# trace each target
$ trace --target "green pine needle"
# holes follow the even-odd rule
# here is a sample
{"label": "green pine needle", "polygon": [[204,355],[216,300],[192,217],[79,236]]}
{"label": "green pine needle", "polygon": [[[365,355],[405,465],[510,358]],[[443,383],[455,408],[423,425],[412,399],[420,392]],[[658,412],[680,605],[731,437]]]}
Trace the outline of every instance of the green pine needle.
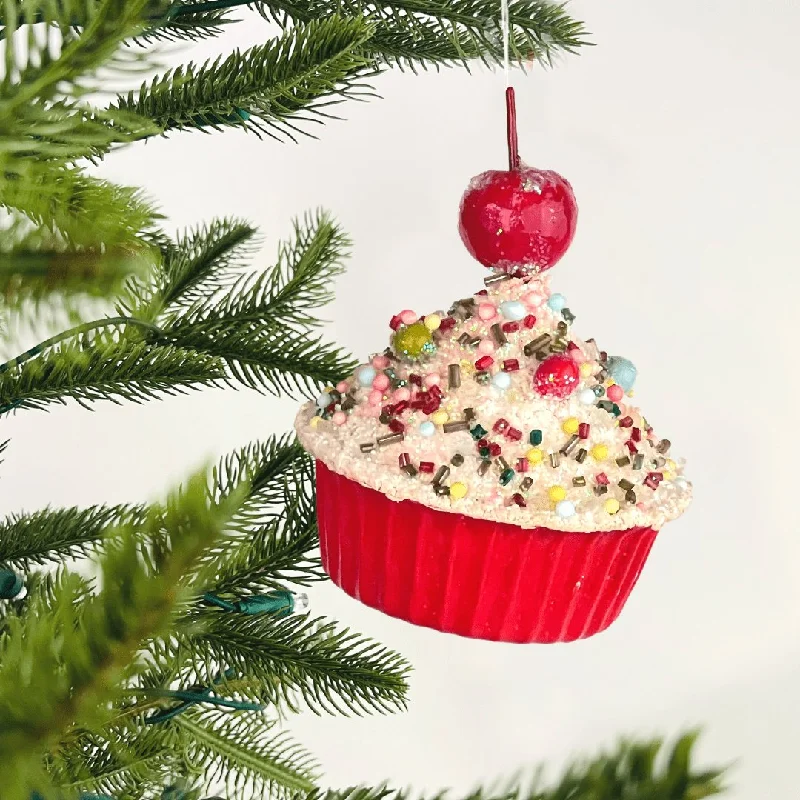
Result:
{"label": "green pine needle", "polygon": [[370,25],[361,19],[334,16],[312,20],[288,30],[280,37],[242,53],[236,51],[224,60],[218,59],[200,66],[190,63],[155,78],[150,85],[142,85],[138,93],[119,98],[115,108],[134,112],[153,121],[165,132],[188,129],[217,129],[236,126],[278,139],[293,139],[302,129],[297,125],[327,117],[326,108],[344,99],[364,96],[369,90],[362,80],[375,74],[374,61],[362,50],[371,33]]}

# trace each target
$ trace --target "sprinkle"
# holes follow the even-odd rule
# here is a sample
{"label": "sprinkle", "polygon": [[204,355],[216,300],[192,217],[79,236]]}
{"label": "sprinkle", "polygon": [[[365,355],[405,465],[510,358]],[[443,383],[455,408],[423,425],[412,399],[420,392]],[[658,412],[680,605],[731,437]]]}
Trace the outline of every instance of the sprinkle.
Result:
{"label": "sprinkle", "polygon": [[514,493],[511,499],[513,503],[520,507],[526,507],[527,504],[523,496],[519,493]]}
{"label": "sprinkle", "polygon": [[588,455],[588,451],[584,448],[580,448],[575,456],[576,463],[583,463]]}
{"label": "sprinkle", "polygon": [[617,484],[626,492],[634,488],[634,484],[626,479],[621,479]]}
{"label": "sprinkle", "polygon": [[491,461],[485,459],[480,462],[478,468],[478,472],[479,476],[484,476],[488,471],[491,466]]}
{"label": "sprinkle", "polygon": [[606,400],[602,400],[597,403],[597,407],[598,407],[610,413],[613,411],[614,404],[611,402]]}
{"label": "sprinkle", "polygon": [[575,504],[567,500],[563,500],[556,505],[555,512],[560,518],[568,518],[573,516],[576,512]]}
{"label": "sprinkle", "polygon": [[575,448],[579,440],[579,436],[577,434],[573,434],[569,439],[562,447],[559,452],[563,455],[568,456]]}
{"label": "sprinkle", "polygon": [[489,444],[489,452],[492,457],[496,457],[500,455],[501,451],[501,446],[498,444],[493,442]]}
{"label": "sprinkle", "polygon": [[474,348],[475,347],[479,346],[483,340],[481,336],[474,336],[476,337],[472,337],[469,341],[469,345]]}
{"label": "sprinkle", "polygon": [[454,421],[448,422],[443,425],[443,429],[444,433],[450,433],[467,430],[469,429],[469,423],[465,420],[458,420]]}
{"label": "sprinkle", "polygon": [[453,328],[457,324],[455,319],[451,317],[444,317],[441,321],[438,331],[445,332]]}
{"label": "sprinkle", "polygon": [[434,493],[439,496],[449,496],[450,492],[450,487],[446,485],[440,484],[432,484],[434,489]]}
{"label": "sprinkle", "polygon": [[463,418],[470,422],[472,421],[477,417],[473,407],[468,407],[463,410]]}
{"label": "sprinkle", "polygon": [[560,458],[558,453],[552,452],[549,456],[550,463],[552,468],[557,468],[560,463]]}
{"label": "sprinkle", "polygon": [[663,474],[656,472],[650,472],[647,476],[643,482],[645,485],[654,490],[657,489],[660,483],[663,478]]}
{"label": "sprinkle", "polygon": [[464,461],[465,461],[464,456],[460,453],[455,453],[452,457],[450,461],[452,465],[457,467],[463,465]]}
{"label": "sprinkle", "polygon": [[526,454],[526,458],[530,464],[535,465],[541,463],[543,459],[543,454],[541,450],[536,448],[533,448],[528,450]]}
{"label": "sprinkle", "polygon": [[567,308],[563,308],[561,312],[564,319],[567,323],[571,324],[576,318],[574,314]]}
{"label": "sprinkle", "polygon": [[614,403],[612,406],[612,413],[615,417],[619,417],[622,412],[620,407],[618,404]]}
{"label": "sprinkle", "polygon": [[447,412],[443,410],[438,410],[430,415],[430,419],[434,424],[439,425],[444,425],[448,421],[449,417]]}
{"label": "sprinkle", "polygon": [[484,437],[488,432],[488,431],[479,424],[471,428],[470,432],[474,440],[478,441]]}
{"label": "sprinkle", "polygon": [[637,453],[633,458],[632,467],[635,470],[640,470],[644,464],[644,460],[645,456],[641,453]]}
{"label": "sprinkle", "polygon": [[510,466],[506,460],[501,456],[497,459],[498,464],[501,468],[501,472],[510,469]]}
{"label": "sprinkle", "polygon": [[491,287],[498,284],[510,279],[512,277],[507,273],[502,272],[500,273],[496,273],[484,278],[484,283],[486,287]]}
{"label": "sprinkle", "polygon": [[562,294],[558,293],[554,293],[550,295],[547,301],[547,305],[548,305],[550,309],[557,312],[562,310],[565,306],[566,302],[566,298]]}
{"label": "sprinkle", "polygon": [[624,392],[621,386],[614,384],[609,386],[606,393],[610,400],[617,402],[621,401],[624,396]]}
{"label": "sprinkle", "polygon": [[589,362],[582,362],[579,368],[581,376],[585,378],[590,377],[593,373],[594,369],[593,365]]}
{"label": "sprinkle", "polygon": [[591,448],[590,453],[593,459],[597,461],[604,461],[608,456],[608,447],[603,444],[597,444]]}
{"label": "sprinkle", "polygon": [[356,403],[355,399],[351,397],[347,397],[341,404],[342,411],[350,411],[355,407]]}
{"label": "sprinkle", "polygon": [[568,333],[568,327],[566,323],[560,320],[557,324],[557,330],[559,335],[563,336]]}
{"label": "sprinkle", "polygon": [[507,343],[507,339],[499,323],[494,323],[490,328],[490,332],[493,339],[497,346],[500,347]]}
{"label": "sprinkle", "polygon": [[420,473],[433,473],[435,466],[433,462],[425,461],[421,461],[418,466]]}
{"label": "sprinkle", "polygon": [[392,432],[396,434],[400,433],[404,433],[405,429],[405,425],[397,419],[393,419],[388,424],[389,428]]}
{"label": "sprinkle", "polygon": [[502,369],[506,372],[511,372],[518,371],[520,368],[519,361],[516,359],[507,359],[502,362]]}
{"label": "sprinkle", "polygon": [[605,511],[610,515],[614,515],[618,512],[620,508],[620,504],[618,500],[614,498],[610,498],[605,501],[604,506]]}
{"label": "sprinkle", "polygon": [[517,442],[522,440],[522,433],[520,430],[513,427],[509,427],[505,432],[505,437],[511,441]]}
{"label": "sprinkle", "polygon": [[629,465],[632,462],[628,456],[623,456],[616,459],[616,464],[621,467]]}
{"label": "sprinkle", "polygon": [[428,421],[423,421],[419,426],[419,432],[422,436],[427,437],[433,436],[435,432],[435,426],[432,422]]}
{"label": "sprinkle", "polygon": [[366,454],[373,452],[376,446],[374,442],[369,442],[365,443],[361,443],[359,446],[361,452]]}
{"label": "sprinkle", "polygon": [[657,452],[661,454],[665,454],[669,451],[671,444],[670,440],[666,439],[661,439],[656,447]]}
{"label": "sprinkle", "polygon": [[637,501],[636,493],[632,490],[628,490],[625,495],[625,499],[627,503],[631,505],[635,505]]}
{"label": "sprinkle", "polygon": [[441,317],[437,314],[430,314],[425,317],[423,321],[426,328],[431,331],[435,331],[440,327],[441,323]]}
{"label": "sprinkle", "polygon": [[309,426],[313,429],[317,428],[321,420],[321,418],[322,417],[314,415],[309,422]]}
{"label": "sprinkle", "polygon": [[402,318],[398,315],[394,315],[390,320],[389,325],[391,329],[396,331],[402,324]]}
{"label": "sprinkle", "polygon": [[461,499],[466,496],[468,489],[467,485],[461,482],[454,482],[450,487],[450,495],[451,499],[457,501]]}
{"label": "sprinkle", "polygon": [[569,435],[573,435],[577,433],[579,429],[580,425],[579,421],[576,417],[571,417],[562,422],[562,429],[565,433]]}
{"label": "sprinkle", "polygon": [[524,346],[523,351],[525,355],[529,357],[550,343],[552,338],[549,334],[543,334],[541,335]]}
{"label": "sprinkle", "polygon": [[486,321],[493,319],[497,313],[497,309],[493,303],[483,302],[478,305],[478,315],[481,320]]}
{"label": "sprinkle", "polygon": [[499,481],[503,486],[508,485],[513,478],[515,473],[513,469],[509,468],[503,471],[500,476]]}
{"label": "sprinkle", "polygon": [[489,369],[494,363],[494,359],[489,355],[485,355],[476,361],[475,365],[478,370],[484,371]]}
{"label": "sprinkle", "polygon": [[410,453],[405,452],[400,454],[398,458],[399,465],[401,468],[411,463]]}
{"label": "sprinkle", "polygon": [[533,328],[536,322],[536,318],[533,314],[528,314],[523,320],[523,325],[528,329]]}
{"label": "sprinkle", "polygon": [[567,347],[567,343],[562,339],[555,339],[549,346],[550,351],[556,353],[562,353],[566,351]]}
{"label": "sprinkle", "polygon": [[529,461],[525,458],[520,458],[516,460],[515,471],[523,473],[528,471],[530,466]]}
{"label": "sprinkle", "polygon": [[500,418],[493,424],[493,431],[496,433],[503,433],[510,427],[510,423],[504,418]]}
{"label": "sprinkle", "polygon": [[487,385],[491,377],[489,371],[478,371],[474,373],[473,377],[475,381],[482,385]]}
{"label": "sprinkle", "polygon": [[548,491],[548,495],[550,499],[553,503],[557,503],[566,498],[567,494],[566,490],[561,485],[555,485],[550,487]]}
{"label": "sprinkle", "polygon": [[631,416],[626,416],[619,419],[618,423],[620,427],[627,428],[633,426],[633,420]]}
{"label": "sprinkle", "polygon": [[532,429],[529,435],[529,440],[531,444],[536,446],[541,444],[543,440],[543,432],[538,429]]}
{"label": "sprinkle", "polygon": [[589,423],[580,423],[578,430],[579,437],[582,439],[588,439],[590,431],[590,427]]}
{"label": "sprinkle", "polygon": [[491,380],[493,386],[500,391],[505,391],[510,388],[512,382],[511,377],[506,371],[502,371],[494,374]]}
{"label": "sprinkle", "polygon": [[450,364],[448,367],[448,385],[450,389],[455,389],[460,387],[461,383],[461,370],[459,364]]}
{"label": "sprinkle", "polygon": [[457,341],[463,347],[468,346],[472,337],[468,333],[464,332],[459,337]]}
{"label": "sprinkle", "polygon": [[585,477],[581,476],[575,476],[572,481],[573,486],[578,487],[582,487],[586,486],[586,481]]}
{"label": "sprinkle", "polygon": [[502,323],[502,333],[515,333],[519,331],[520,326],[519,322],[513,321]]}
{"label": "sprinkle", "polygon": [[533,479],[528,476],[521,481],[520,485],[520,489],[525,492],[529,490],[533,484]]}
{"label": "sprinkle", "polygon": [[598,398],[603,397],[605,393],[605,387],[599,384],[592,388],[593,395]]}
{"label": "sprinkle", "polygon": [[417,473],[417,469],[411,464],[408,464],[401,467],[401,470],[405,473],[410,477],[416,477]]}
{"label": "sprinkle", "polygon": [[607,493],[608,489],[607,485],[599,484],[593,487],[593,491],[596,496],[601,496]]}
{"label": "sprinkle", "polygon": [[433,484],[438,485],[442,483],[450,474],[450,468],[445,465],[441,465],[437,471],[433,479]]}
{"label": "sprinkle", "polygon": [[342,397],[342,393],[335,389],[328,393],[334,403],[339,403]]}
{"label": "sprinkle", "polygon": [[596,473],[595,479],[596,483],[600,485],[609,485],[609,478],[604,472]]}
{"label": "sprinkle", "polygon": [[636,445],[632,440],[625,441],[625,445],[631,454],[638,452]]}
{"label": "sprinkle", "polygon": [[631,431],[631,439],[635,442],[640,442],[642,438],[642,432],[640,428],[633,428]]}
{"label": "sprinkle", "polygon": [[379,438],[377,438],[377,444],[380,449],[387,447],[393,444],[398,443],[404,440],[404,433],[393,433]]}

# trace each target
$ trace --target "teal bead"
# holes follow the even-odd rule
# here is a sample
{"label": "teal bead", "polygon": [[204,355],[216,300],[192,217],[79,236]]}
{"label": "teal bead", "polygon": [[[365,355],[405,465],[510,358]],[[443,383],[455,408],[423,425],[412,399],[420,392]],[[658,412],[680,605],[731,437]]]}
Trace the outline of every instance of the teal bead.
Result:
{"label": "teal bead", "polygon": [[0,599],[9,600],[15,598],[22,591],[24,584],[22,577],[10,570],[4,569],[0,569]]}
{"label": "teal bead", "polygon": [[434,435],[436,430],[434,423],[427,421],[423,421],[419,426],[419,431],[422,436],[426,437],[430,437]]}
{"label": "teal bead", "polygon": [[502,302],[499,307],[500,312],[504,318],[513,321],[520,321],[526,316],[527,312],[525,307],[522,302],[513,300]]}
{"label": "teal bead", "polygon": [[375,368],[369,364],[365,364],[358,367],[355,371],[354,376],[361,387],[371,387],[377,373]]}
{"label": "teal bead", "polygon": [[541,444],[543,440],[543,433],[540,429],[535,429],[530,432],[529,439],[530,443],[535,446]]}
{"label": "teal bead", "polygon": [[500,476],[500,483],[504,486],[508,485],[513,478],[515,474],[514,470],[510,468],[503,470]]}
{"label": "teal bead", "polygon": [[469,430],[474,440],[477,441],[483,438],[487,434],[487,430],[479,424]]}
{"label": "teal bead", "polygon": [[631,361],[621,357],[613,356],[608,359],[606,366],[609,376],[620,386],[627,392],[632,390],[637,377],[637,369]]}
{"label": "teal bead", "polygon": [[548,299],[547,304],[550,309],[556,312],[562,311],[566,306],[566,300],[565,296],[559,293],[553,293]]}

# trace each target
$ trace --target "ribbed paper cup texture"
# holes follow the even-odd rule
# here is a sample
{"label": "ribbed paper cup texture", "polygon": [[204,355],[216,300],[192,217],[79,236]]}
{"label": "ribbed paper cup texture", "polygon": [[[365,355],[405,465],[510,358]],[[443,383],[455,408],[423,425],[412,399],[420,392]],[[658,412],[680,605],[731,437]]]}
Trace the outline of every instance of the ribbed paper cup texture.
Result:
{"label": "ribbed paper cup texture", "polygon": [[542,528],[528,529],[431,509],[412,501],[395,501],[336,473],[317,460],[317,503],[322,562],[331,579],[352,597],[387,614],[416,624],[467,637],[519,643],[564,642],[589,637],[607,628],[618,617],[639,576],[658,532],[649,528],[596,532],[565,532]]}

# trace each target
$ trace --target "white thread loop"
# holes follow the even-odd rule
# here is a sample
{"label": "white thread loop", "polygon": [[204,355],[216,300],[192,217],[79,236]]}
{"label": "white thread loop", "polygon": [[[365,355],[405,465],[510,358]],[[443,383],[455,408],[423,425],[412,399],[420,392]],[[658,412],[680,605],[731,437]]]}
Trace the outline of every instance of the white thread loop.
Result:
{"label": "white thread loop", "polygon": [[503,41],[503,49],[504,71],[506,83],[507,87],[511,85],[510,76],[510,31],[509,8],[508,0],[501,0],[501,25]]}

